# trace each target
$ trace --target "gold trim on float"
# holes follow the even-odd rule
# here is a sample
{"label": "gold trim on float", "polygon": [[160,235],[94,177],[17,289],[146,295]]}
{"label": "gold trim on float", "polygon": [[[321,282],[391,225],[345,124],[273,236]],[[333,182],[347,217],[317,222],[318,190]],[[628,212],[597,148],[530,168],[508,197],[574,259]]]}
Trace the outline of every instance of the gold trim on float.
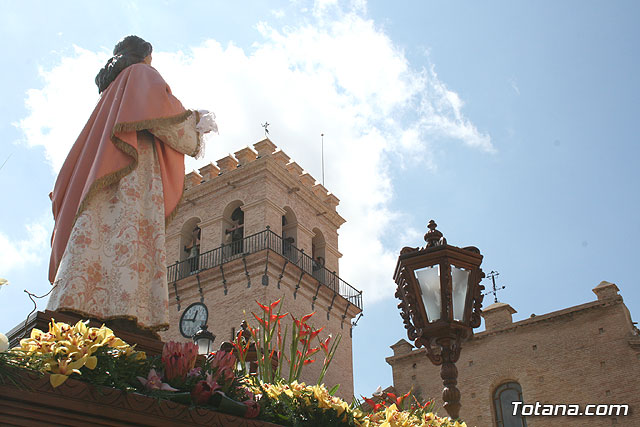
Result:
{"label": "gold trim on float", "polygon": [[[151,327],[140,324],[136,316],[124,315],[118,315],[103,317],[99,317],[93,314],[72,308],[60,307],[55,310],[61,313],[72,313],[82,317],[85,319],[94,320],[102,323],[122,319],[135,322],[136,327],[142,330],[155,333],[168,330],[170,325],[166,323]],[[136,333],[132,331],[124,331],[127,332]]]}

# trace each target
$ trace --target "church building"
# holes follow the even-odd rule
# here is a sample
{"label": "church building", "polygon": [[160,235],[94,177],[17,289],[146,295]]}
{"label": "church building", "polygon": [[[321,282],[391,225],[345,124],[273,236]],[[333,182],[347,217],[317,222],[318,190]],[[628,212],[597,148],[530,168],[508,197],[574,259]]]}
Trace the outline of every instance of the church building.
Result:
{"label": "church building", "polygon": [[[282,298],[282,313],[289,312],[298,319],[307,314],[316,312],[309,322],[317,328],[324,327],[320,337],[341,335],[341,342],[324,380],[329,387],[340,383],[338,395],[350,399],[353,395],[353,376],[351,320],[362,311],[362,293],[339,277],[338,228],[346,222],[336,211],[339,200],[268,139],[263,139],[251,148],[247,147],[186,175],[185,191],[175,217],[169,225],[166,237],[171,329],[162,335],[163,340],[188,340],[202,322],[206,322],[209,330],[216,335],[215,348],[225,341],[231,341],[245,319],[253,328],[258,326],[251,312],[259,316],[263,313],[256,301],[266,305]],[[317,362],[306,366],[301,380],[314,384],[322,367],[323,353],[319,352]],[[283,325],[292,324],[289,317],[282,320]]]}
{"label": "church building", "polygon": [[[640,332],[633,321],[616,284],[602,282],[592,290],[598,298],[594,301],[514,322],[511,317],[516,311],[508,304],[497,302],[483,309],[485,329],[463,344],[460,357],[456,365],[459,373],[458,386],[462,395],[460,417],[471,426],[486,427],[585,426],[640,426]],[[442,406],[442,383],[439,366],[434,366],[427,357],[425,349],[416,349],[406,340],[402,339],[391,346],[394,355],[386,359],[393,371],[393,388],[400,394],[411,389],[421,397],[434,399],[437,405]],[[563,407],[557,407],[557,416],[532,415],[528,416],[513,416],[513,401],[520,401],[533,406],[537,401],[542,405],[575,405],[584,412],[589,404],[596,416],[562,415]],[[628,405],[628,412],[621,408],[605,405]]]}

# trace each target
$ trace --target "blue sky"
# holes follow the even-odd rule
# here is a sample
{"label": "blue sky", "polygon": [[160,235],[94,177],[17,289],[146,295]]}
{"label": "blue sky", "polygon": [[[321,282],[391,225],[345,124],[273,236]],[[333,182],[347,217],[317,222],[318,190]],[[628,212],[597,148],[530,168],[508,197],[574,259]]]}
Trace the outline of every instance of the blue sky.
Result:
{"label": "blue sky", "polygon": [[216,111],[221,134],[210,142],[205,160],[187,162],[188,171],[262,139],[261,123],[269,120],[272,140],[317,179],[321,179],[319,134],[325,133],[326,186],[342,200],[338,210],[348,222],[340,229],[341,277],[365,292],[365,312],[354,331],[355,394],[368,394],[392,383],[390,367],[384,362],[392,344],[405,335],[394,297],[393,269],[400,247],[421,245],[428,220],[434,218],[451,245],[477,245],[485,256],[484,271],[499,270],[498,282],[507,286],[498,297],[516,308],[515,320],[594,300],[591,289],[603,280],[617,283],[634,320],[640,316],[640,304],[635,261],[640,232],[636,211],[640,207],[637,122],[640,93],[638,6],[635,2],[430,2],[426,1],[376,2],[289,1],[255,2],[121,2],[90,2],[0,2],[0,36],[5,42],[0,78],[0,191],[4,205],[0,212],[0,275],[11,282],[0,289],[0,331],[6,332],[32,309],[23,289],[42,295],[50,289],[46,278],[52,222],[48,197],[59,167],[98,98],[93,79],[116,42],[126,34],[138,34],[154,44],[154,64],[186,106]]}

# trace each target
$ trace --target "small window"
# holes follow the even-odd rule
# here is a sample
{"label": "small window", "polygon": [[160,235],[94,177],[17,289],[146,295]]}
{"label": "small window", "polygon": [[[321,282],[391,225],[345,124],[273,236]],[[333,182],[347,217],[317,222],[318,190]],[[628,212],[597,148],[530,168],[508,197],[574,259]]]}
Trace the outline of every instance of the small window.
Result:
{"label": "small window", "polygon": [[517,382],[508,382],[497,387],[493,395],[494,408],[496,416],[496,425],[499,427],[526,427],[526,419],[520,414],[513,415],[514,402],[524,402],[521,387]]}
{"label": "small window", "polygon": [[326,244],[325,239],[322,233],[317,227],[313,229],[314,234],[312,241],[312,276],[321,283],[326,284],[326,279],[325,274],[326,270],[325,265],[325,250]]}
{"label": "small window", "polygon": [[178,279],[197,273],[201,267],[200,264],[200,252],[202,234],[199,225],[200,219],[195,217],[185,222],[182,227],[180,234],[179,260],[181,261]]}
{"label": "small window", "polygon": [[244,252],[244,212],[242,209],[242,201],[235,201],[226,206],[223,212],[222,237],[223,251],[223,259],[228,260],[233,258]]}
{"label": "small window", "polygon": [[292,209],[288,207],[284,208],[285,213],[282,217],[282,252],[285,257],[289,259],[290,262],[297,263],[298,261],[298,251],[295,249],[298,248],[297,235],[297,230],[298,224],[296,216]]}

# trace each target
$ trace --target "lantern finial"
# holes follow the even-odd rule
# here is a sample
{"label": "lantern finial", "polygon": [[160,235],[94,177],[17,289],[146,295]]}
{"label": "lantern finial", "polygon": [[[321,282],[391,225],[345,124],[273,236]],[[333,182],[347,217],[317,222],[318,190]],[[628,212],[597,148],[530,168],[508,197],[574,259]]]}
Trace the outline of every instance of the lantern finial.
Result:
{"label": "lantern finial", "polygon": [[428,248],[437,246],[446,245],[446,240],[441,232],[436,229],[437,225],[434,220],[430,220],[428,225],[429,231],[425,234],[424,239],[427,243],[426,248]]}

